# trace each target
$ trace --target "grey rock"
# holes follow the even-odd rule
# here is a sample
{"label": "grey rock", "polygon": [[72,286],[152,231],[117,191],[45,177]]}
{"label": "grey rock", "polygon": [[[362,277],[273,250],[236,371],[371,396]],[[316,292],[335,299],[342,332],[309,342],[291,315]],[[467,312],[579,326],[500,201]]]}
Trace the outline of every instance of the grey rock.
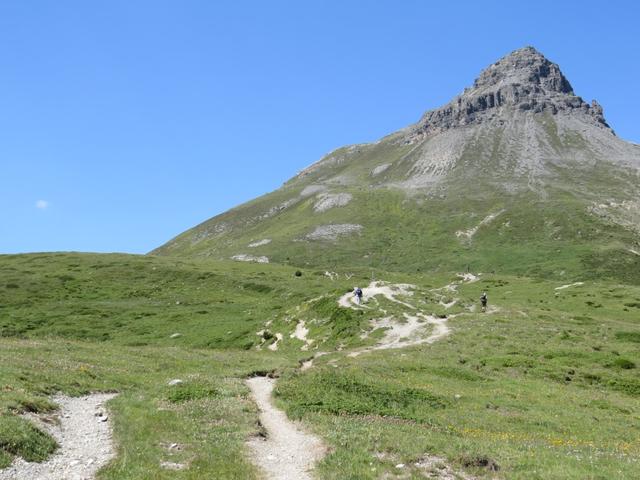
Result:
{"label": "grey rock", "polygon": [[255,248],[269,244],[273,240],[266,238],[261,240],[253,242],[249,244],[248,245],[249,248]]}
{"label": "grey rock", "polygon": [[526,47],[515,51],[483,70],[472,86],[443,107],[427,112],[422,118],[410,131],[408,142],[414,142],[427,136],[453,128],[483,122],[495,116],[505,109],[541,113],[547,111],[554,115],[568,111],[590,118],[595,123],[609,129],[603,115],[602,109],[595,101],[590,105],[574,94],[573,89],[557,64],[551,62],[532,47]]}
{"label": "grey rock", "polygon": [[321,213],[326,211],[332,208],[346,206],[353,198],[351,194],[347,193],[322,193],[317,196],[317,200],[313,207],[315,213]]}
{"label": "grey rock", "polygon": [[164,469],[171,470],[182,470],[186,468],[187,466],[186,464],[174,462],[173,462],[164,461],[160,462],[160,467]]}
{"label": "grey rock", "polygon": [[114,458],[116,454],[109,418],[103,411],[104,404],[115,396],[114,394],[93,394],[88,396],[71,398],[62,396],[53,397],[53,401],[59,405],[60,411],[56,416],[59,421],[47,422],[36,416],[31,419],[37,427],[41,427],[55,438],[61,447],[49,459],[40,463],[26,461],[17,456],[10,466],[0,470],[0,480],[43,479],[90,479],[95,477],[96,472]]}
{"label": "grey rock", "polygon": [[387,170],[391,165],[392,164],[386,163],[385,163],[374,168],[371,172],[371,176],[376,176],[381,174]]}
{"label": "grey rock", "polygon": [[231,256],[231,259],[237,261],[249,262],[262,263],[269,263],[269,258],[265,256],[257,256],[245,254],[239,254]]}
{"label": "grey rock", "polygon": [[332,224],[326,225],[319,226],[312,232],[306,235],[306,238],[310,240],[330,240],[335,241],[340,236],[360,233],[362,229],[362,225],[352,224]]}

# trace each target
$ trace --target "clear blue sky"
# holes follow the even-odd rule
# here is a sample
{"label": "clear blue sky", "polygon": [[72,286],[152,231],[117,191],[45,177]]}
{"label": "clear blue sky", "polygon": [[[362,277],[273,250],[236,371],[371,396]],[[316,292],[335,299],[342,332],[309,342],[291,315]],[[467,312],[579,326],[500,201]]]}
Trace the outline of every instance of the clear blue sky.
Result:
{"label": "clear blue sky", "polygon": [[279,187],[288,178],[332,149],[345,144],[371,141],[416,121],[424,111],[442,105],[472,82],[481,69],[514,49],[531,44],[560,65],[577,93],[589,101],[595,97],[604,107],[606,118],[621,137],[640,143],[640,26],[640,9],[634,1],[439,2],[417,1],[154,1],[18,0],[0,2],[0,253],[57,250],[146,252],[186,229],[233,206]]}

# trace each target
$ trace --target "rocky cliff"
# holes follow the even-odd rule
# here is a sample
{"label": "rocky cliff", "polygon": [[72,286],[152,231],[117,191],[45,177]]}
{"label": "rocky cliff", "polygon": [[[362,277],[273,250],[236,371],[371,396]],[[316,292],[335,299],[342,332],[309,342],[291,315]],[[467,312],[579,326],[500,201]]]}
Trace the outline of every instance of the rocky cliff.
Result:
{"label": "rocky cliff", "polygon": [[415,142],[427,136],[452,128],[479,123],[500,116],[503,111],[511,109],[538,113],[549,112],[553,115],[562,114],[579,115],[599,126],[610,128],[604,119],[602,107],[594,100],[590,105],[574,94],[573,89],[557,64],[553,63],[532,47],[527,47],[515,51],[486,68],[475,81],[472,87],[466,89],[463,93],[441,108],[427,112],[422,118],[410,131],[410,141]]}

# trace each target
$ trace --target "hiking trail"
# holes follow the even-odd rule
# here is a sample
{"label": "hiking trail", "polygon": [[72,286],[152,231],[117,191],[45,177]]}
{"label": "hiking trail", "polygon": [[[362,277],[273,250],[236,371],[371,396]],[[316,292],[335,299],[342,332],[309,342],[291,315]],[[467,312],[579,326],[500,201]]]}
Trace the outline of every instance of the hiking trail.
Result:
{"label": "hiking trail", "polygon": [[115,394],[93,394],[81,397],[56,396],[52,400],[60,406],[60,410],[51,417],[46,417],[46,423],[40,416],[34,415],[25,416],[55,438],[60,447],[47,461],[41,463],[29,462],[17,457],[10,467],[0,470],[0,480],[86,480],[93,479],[96,473],[115,456],[115,451],[109,419],[104,404],[115,396]]}
{"label": "hiking trail", "polygon": [[275,380],[267,377],[252,377],[246,382],[260,411],[260,423],[266,431],[266,437],[255,437],[247,442],[249,447],[253,454],[252,462],[266,473],[266,478],[273,480],[311,480],[310,471],[316,462],[324,456],[326,449],[320,439],[315,436],[304,431],[300,425],[289,420],[284,412],[274,406],[271,399],[271,395],[275,385]]}
{"label": "hiking trail", "polygon": [[[410,284],[389,284],[385,282],[375,281],[363,289],[363,303],[367,300],[377,301],[375,297],[381,295],[390,301],[408,308],[411,312],[404,312],[403,317],[400,321],[392,316],[386,316],[371,321],[372,331],[365,334],[363,338],[373,331],[381,328],[385,328],[384,336],[377,344],[355,350],[346,355],[350,357],[355,357],[365,353],[377,350],[404,348],[424,344],[431,344],[449,335],[450,329],[447,325],[447,320],[457,315],[436,316],[428,314],[406,301],[396,298],[400,296],[407,297],[412,295],[417,286]],[[444,303],[445,295],[437,292],[456,293],[460,285],[478,281],[479,277],[470,273],[458,274],[459,279],[440,288],[431,289],[430,291],[439,297],[438,303],[448,309],[460,301],[459,297]],[[373,308],[366,305],[356,303],[353,293],[347,293],[337,301],[340,306],[357,310],[363,308]],[[425,337],[424,332],[431,326],[430,334]],[[310,368],[310,361],[305,362],[304,369]],[[386,315],[385,311],[381,309],[382,313]]]}
{"label": "hiking trail", "polygon": [[[252,453],[252,462],[264,472],[269,480],[312,480],[311,471],[316,463],[323,458],[327,449],[319,438],[304,431],[300,425],[289,420],[284,412],[275,407],[272,402],[271,396],[276,380],[268,377],[254,377],[245,381],[260,412],[260,423],[265,431],[264,437],[255,437],[249,440],[247,444]],[[390,316],[372,320],[371,325],[373,329],[386,328],[384,336],[377,344],[348,352],[346,356],[353,357],[376,350],[404,348],[421,344],[431,344],[449,335],[450,329],[447,325],[447,320],[455,315],[430,316],[404,299],[413,295],[414,285],[406,284],[392,284],[380,281],[375,281],[363,289],[363,299],[376,300],[375,296],[381,295],[390,301],[404,306],[410,312],[404,312],[400,321]],[[477,281],[479,277],[469,273],[458,275],[459,279],[443,287],[430,290],[438,297],[438,303],[448,309],[461,299],[456,298],[445,303],[446,295],[437,292],[456,293],[460,285]],[[357,304],[352,291],[338,298],[338,303],[342,308],[361,309],[370,309],[374,306]],[[304,322],[299,322],[290,337],[309,342]],[[330,352],[318,352],[310,359],[301,364],[300,370],[305,371],[313,367],[313,360]],[[448,466],[439,478],[454,478]],[[437,457],[425,456],[429,461],[442,460]]]}

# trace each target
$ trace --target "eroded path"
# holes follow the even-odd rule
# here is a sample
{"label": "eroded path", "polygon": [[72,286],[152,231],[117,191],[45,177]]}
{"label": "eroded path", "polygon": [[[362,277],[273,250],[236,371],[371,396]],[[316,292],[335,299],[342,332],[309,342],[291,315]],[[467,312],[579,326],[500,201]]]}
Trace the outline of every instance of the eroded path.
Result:
{"label": "eroded path", "polygon": [[[449,335],[450,329],[447,325],[447,320],[456,316],[454,315],[435,316],[427,314],[416,306],[408,302],[407,297],[413,296],[413,291],[416,287],[410,284],[390,284],[383,282],[373,282],[367,287],[363,288],[363,299],[365,304],[359,306],[352,293],[345,294],[337,301],[340,306],[353,309],[372,308],[366,305],[370,300],[378,301],[374,298],[379,295],[390,301],[404,306],[410,312],[404,312],[401,319],[394,316],[385,316],[371,322],[372,331],[377,329],[384,328],[385,332],[381,340],[374,345],[353,351],[347,356],[354,357],[364,353],[379,350],[402,348],[433,343]],[[479,281],[479,276],[468,273],[458,275],[459,279],[443,287],[431,290],[439,299],[439,304],[447,309],[456,304],[460,298],[455,298],[446,304],[443,299],[449,296],[438,292],[455,294],[460,285]]]}
{"label": "eroded path", "polygon": [[[448,318],[424,314],[419,312],[414,315],[404,313],[405,323],[400,323],[389,317],[384,318],[372,321],[372,325],[374,329],[383,328],[387,329],[383,338],[376,345],[357,350],[347,354],[351,357],[355,357],[359,355],[370,351],[403,348],[424,344],[429,344],[441,339],[449,334],[450,330],[446,323]],[[424,336],[423,332],[428,326],[432,327],[430,335]]]}
{"label": "eroded path", "polygon": [[[268,480],[312,480],[311,469],[326,454],[326,448],[320,439],[304,431],[301,426],[290,421],[284,413],[272,404],[271,396],[276,380],[265,377],[252,377],[247,383],[260,410],[260,421],[266,432],[265,438],[257,437],[250,440],[248,445],[252,452],[252,460],[266,475]],[[404,348],[422,344],[431,344],[449,335],[450,331],[446,321],[456,315],[429,315],[419,308],[415,302],[410,303],[415,286],[408,284],[393,284],[377,281],[362,289],[366,304],[359,305],[351,292],[338,298],[338,303],[342,308],[363,309],[379,309],[383,316],[371,322],[372,331],[384,328],[384,336],[374,345],[351,351],[347,355],[353,357],[376,350]],[[461,300],[456,297],[451,299],[461,285],[479,280],[477,276],[468,273],[458,275],[459,279],[443,287],[431,290],[440,305],[448,309]],[[385,314],[375,296],[381,296],[389,301],[406,308],[401,317]],[[307,350],[312,341],[307,338],[308,330],[303,321],[297,324],[296,329],[290,336],[306,342],[301,350]],[[454,474],[450,467],[444,465],[433,478],[441,479],[470,478],[458,473]],[[442,458],[425,455],[425,465],[431,470],[432,464],[442,464]],[[317,352],[314,357],[301,365],[302,371],[312,368],[314,359],[330,352]]]}
{"label": "eroded path", "polygon": [[266,432],[266,437],[254,437],[247,443],[253,454],[253,463],[266,473],[266,478],[273,480],[309,480],[313,478],[310,473],[315,463],[323,457],[327,450],[319,438],[304,431],[301,426],[289,420],[284,412],[278,409],[272,404],[271,396],[276,380],[266,377],[253,377],[246,381],[260,410],[260,421]]}
{"label": "eroded path", "polygon": [[0,471],[0,480],[86,480],[94,478],[98,470],[116,456],[109,419],[104,404],[116,395],[112,394],[94,394],[82,397],[70,397],[58,396],[53,399],[61,408],[52,423],[46,423],[33,416],[32,420],[54,437],[61,447],[48,461],[41,463],[27,462],[20,458],[16,459],[11,466]]}

